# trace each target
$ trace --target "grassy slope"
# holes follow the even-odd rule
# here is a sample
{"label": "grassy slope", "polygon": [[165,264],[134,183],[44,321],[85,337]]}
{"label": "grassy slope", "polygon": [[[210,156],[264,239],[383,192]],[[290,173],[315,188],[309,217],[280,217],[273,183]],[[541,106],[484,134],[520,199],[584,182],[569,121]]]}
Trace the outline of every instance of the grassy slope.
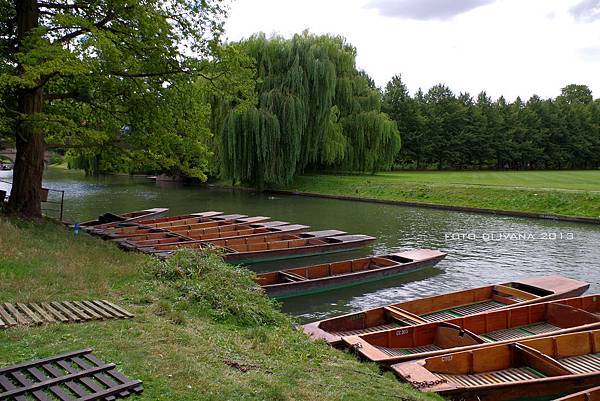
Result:
{"label": "grassy slope", "polygon": [[[419,394],[396,381],[390,374],[379,376],[377,366],[357,362],[351,355],[331,349],[320,343],[312,343],[302,334],[287,325],[276,327],[240,327],[233,324],[216,323],[192,303],[180,302],[174,307],[165,300],[167,290],[152,283],[142,272],[142,265],[148,261],[146,256],[121,252],[114,245],[82,235],[75,239],[64,228],[50,223],[41,226],[0,219],[0,302],[46,301],[101,298],[116,301],[136,314],[135,320],[94,322],[79,324],[54,324],[40,327],[16,328],[0,331],[0,366],[91,346],[104,361],[115,362],[126,375],[144,380],[145,392],[134,399],[165,400],[421,400],[437,398]],[[246,373],[226,365],[227,361],[248,365],[252,368]]]}
{"label": "grassy slope", "polygon": [[549,171],[547,172],[397,172],[372,175],[308,175],[299,177],[285,189],[333,195],[341,195],[392,200],[517,211],[592,217],[600,218],[600,171]]}

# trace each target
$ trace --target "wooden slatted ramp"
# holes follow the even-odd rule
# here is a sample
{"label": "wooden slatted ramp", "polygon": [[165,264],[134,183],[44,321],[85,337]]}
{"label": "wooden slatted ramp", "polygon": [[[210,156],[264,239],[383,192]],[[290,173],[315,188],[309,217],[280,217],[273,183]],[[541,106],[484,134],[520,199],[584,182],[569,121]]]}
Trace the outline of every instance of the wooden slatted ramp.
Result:
{"label": "wooden slatted ramp", "polygon": [[81,322],[94,320],[113,319],[124,319],[133,318],[132,314],[119,306],[105,300],[94,300],[92,301],[68,301],[44,303],[0,303],[0,329],[21,325],[35,325],[47,323],[61,322],[65,323],[70,322]]}
{"label": "wooden slatted ramp", "polygon": [[141,381],[130,379],[116,369],[114,364],[104,362],[92,354],[90,348],[42,359],[35,360],[0,369],[0,400],[21,401],[35,400],[40,401],[87,401],[100,400],[109,401],[141,393],[143,389]]}

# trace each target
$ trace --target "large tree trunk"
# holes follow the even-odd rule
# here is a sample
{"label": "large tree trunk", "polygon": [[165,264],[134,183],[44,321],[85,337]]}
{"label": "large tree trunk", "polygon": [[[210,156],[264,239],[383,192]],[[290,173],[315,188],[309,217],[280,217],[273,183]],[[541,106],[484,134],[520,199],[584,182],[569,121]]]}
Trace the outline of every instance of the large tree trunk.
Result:
{"label": "large tree trunk", "polygon": [[[31,124],[28,118],[42,111],[43,101],[43,91],[41,87],[33,89],[25,88],[18,92],[18,110],[21,114],[16,131],[16,157],[13,175],[13,184],[8,206],[9,213],[13,213],[28,217],[41,217],[41,193],[44,164],[44,152],[45,148],[43,134],[39,128]],[[38,10],[36,0],[19,0],[17,4],[17,38],[21,49],[24,40],[38,24]]]}

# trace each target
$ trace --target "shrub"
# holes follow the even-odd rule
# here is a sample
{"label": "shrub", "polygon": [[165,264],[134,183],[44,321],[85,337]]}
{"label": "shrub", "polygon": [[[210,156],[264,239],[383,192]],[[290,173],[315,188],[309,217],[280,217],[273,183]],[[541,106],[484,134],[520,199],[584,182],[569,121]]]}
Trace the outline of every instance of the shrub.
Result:
{"label": "shrub", "polygon": [[166,260],[153,259],[147,266],[147,270],[153,279],[175,287],[183,298],[191,302],[196,302],[205,308],[216,321],[229,321],[242,325],[248,326],[281,324],[290,320],[280,311],[277,303],[266,296],[262,290],[254,281],[254,273],[243,267],[230,265],[224,262],[219,253],[213,250],[194,250],[185,248],[177,251]]}

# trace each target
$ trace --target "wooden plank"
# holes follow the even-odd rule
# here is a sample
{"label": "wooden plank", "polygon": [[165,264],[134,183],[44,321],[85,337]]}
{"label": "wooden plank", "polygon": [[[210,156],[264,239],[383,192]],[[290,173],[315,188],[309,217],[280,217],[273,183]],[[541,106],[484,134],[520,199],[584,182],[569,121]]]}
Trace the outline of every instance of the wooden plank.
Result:
{"label": "wooden plank", "polygon": [[82,303],[83,302],[76,301],[72,301],[72,303],[78,307],[83,310],[94,319],[102,319],[103,317],[90,308],[89,308]]}
{"label": "wooden plank", "polygon": [[21,325],[25,325],[29,324],[29,322],[12,304],[8,303],[4,303],[4,307],[15,317],[17,324]]}
{"label": "wooden plank", "polygon": [[[26,389],[32,388],[39,383],[34,383],[28,378],[20,371],[12,372],[12,376]],[[36,390],[32,392],[32,393],[35,398],[39,401],[51,401],[47,395],[41,390]],[[15,389],[10,391],[16,392],[19,391],[24,392],[20,389]],[[9,393],[11,392],[6,392]]]}
{"label": "wooden plank", "polygon": [[41,315],[46,322],[54,322],[56,321],[53,316],[44,310],[41,306],[36,303],[31,303],[29,306],[33,309],[40,315]]}
{"label": "wooden plank", "polygon": [[[53,395],[60,399],[60,401],[71,401],[72,399],[58,386],[53,386],[49,388]],[[32,367],[27,369],[28,373],[30,373],[34,378],[40,382],[46,380],[46,375],[36,367]]]}
{"label": "wooden plank", "polygon": [[[99,363],[94,363],[89,360],[89,356],[92,354],[88,354],[81,357],[72,358],[74,362],[84,369],[89,369],[93,367],[101,365],[105,363],[97,359]],[[98,373],[94,375],[94,379],[101,383],[110,388],[115,387],[121,384],[114,381],[109,378],[106,374],[102,373]],[[111,401],[115,399],[115,396],[109,396],[105,398],[105,401]],[[124,397],[129,395],[129,392],[119,394]]]}
{"label": "wooden plank", "polygon": [[[17,388],[5,375],[0,375],[0,385],[6,389],[2,392],[10,391],[13,390]],[[15,397],[15,401],[28,401],[26,397],[22,396]]]}
{"label": "wooden plank", "polygon": [[133,381],[128,381],[128,382],[113,388],[106,389],[100,393],[95,394],[91,394],[76,401],[89,401],[106,398],[108,396],[119,393],[124,390],[133,388],[133,392],[140,393],[141,391],[141,381],[137,380]]}
{"label": "wooden plank", "polygon": [[134,315],[126,310],[115,304],[111,302],[106,300],[102,300],[101,302],[115,309],[129,318],[133,318],[135,316]]}
{"label": "wooden plank", "polygon": [[101,307],[109,313],[118,318],[125,318],[134,317],[130,313],[119,307],[106,301],[93,301],[97,306]]}
{"label": "wooden plank", "polygon": [[[100,392],[104,389],[90,377],[84,377],[79,380],[93,392],[96,393]],[[77,364],[81,369],[74,369],[70,363],[69,365],[71,369],[70,373],[76,373],[82,370],[88,370],[91,368],[84,363],[83,364],[79,357],[75,357],[70,360]]]}
{"label": "wooden plank", "polygon": [[[107,372],[106,377],[107,380],[116,382],[119,386],[123,383],[126,383],[131,380],[129,379],[123,374],[116,370],[111,371]],[[93,364],[97,366],[103,364],[104,362],[96,357],[96,356],[92,354],[88,354],[83,357]],[[126,397],[130,395],[129,391],[126,390],[118,394],[122,397]],[[142,391],[140,383],[140,387],[135,387],[131,389],[134,393],[139,393]]]}
{"label": "wooden plank", "polygon": [[[33,391],[54,385],[62,384],[69,381],[78,380],[86,376],[92,375],[97,372],[114,369],[115,365],[113,364],[105,364],[105,365],[94,368],[87,371],[82,371],[66,375],[56,378],[51,378],[41,382],[33,384],[26,389],[17,389],[6,392],[0,395],[0,399],[2,399],[1,397],[11,397],[23,394],[26,392]],[[56,362],[59,364],[67,364],[64,360]],[[12,374],[16,376],[16,373]]]}
{"label": "wooden plank", "polygon": [[91,349],[83,349],[81,350],[75,351],[57,355],[52,356],[47,358],[39,359],[5,367],[0,369],[0,374],[6,374],[25,368],[35,365],[36,366],[47,363],[51,363],[63,359],[86,354],[91,352]]}
{"label": "wooden plank", "polygon": [[[75,382],[67,382],[63,384],[77,396],[80,397],[87,395],[87,392],[82,386]],[[45,364],[41,366],[55,378],[62,377],[63,373],[51,364]]]}
{"label": "wooden plank", "polygon": [[17,323],[9,313],[3,308],[2,304],[0,304],[0,315],[5,324],[9,327],[16,325]]}
{"label": "wooden plank", "polygon": [[114,319],[114,316],[102,308],[89,301],[82,301],[83,304],[92,309],[96,312],[101,315],[105,318],[112,319]]}
{"label": "wooden plank", "polygon": [[16,303],[16,307],[18,308],[28,316],[30,320],[31,320],[36,324],[41,324],[43,323],[43,319],[42,319],[24,304],[22,303]]}
{"label": "wooden plank", "polygon": [[59,320],[62,322],[67,322],[70,320],[62,314],[57,310],[49,304],[45,303],[42,303],[42,307],[49,312]]}
{"label": "wooden plank", "polygon": [[93,318],[92,317],[79,308],[72,304],[72,303],[68,301],[64,301],[60,303],[83,320],[90,320]]}
{"label": "wooden plank", "polygon": [[58,302],[52,302],[51,305],[57,309],[62,313],[71,321],[79,322],[81,319],[66,308],[61,304]]}

